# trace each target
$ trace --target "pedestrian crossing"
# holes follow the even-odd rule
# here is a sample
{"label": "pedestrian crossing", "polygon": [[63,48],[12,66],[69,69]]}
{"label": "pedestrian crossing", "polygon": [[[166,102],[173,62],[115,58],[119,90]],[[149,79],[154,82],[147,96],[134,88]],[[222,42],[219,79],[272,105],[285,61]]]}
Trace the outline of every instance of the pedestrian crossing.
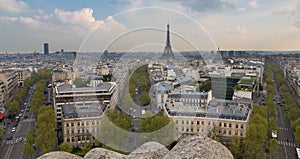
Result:
{"label": "pedestrian crossing", "polygon": [[298,146],[294,143],[283,141],[278,141],[279,143],[279,145],[287,146],[292,147],[296,147]]}
{"label": "pedestrian crossing", "polygon": [[280,130],[284,130],[289,131],[291,129],[289,128],[279,127]]}

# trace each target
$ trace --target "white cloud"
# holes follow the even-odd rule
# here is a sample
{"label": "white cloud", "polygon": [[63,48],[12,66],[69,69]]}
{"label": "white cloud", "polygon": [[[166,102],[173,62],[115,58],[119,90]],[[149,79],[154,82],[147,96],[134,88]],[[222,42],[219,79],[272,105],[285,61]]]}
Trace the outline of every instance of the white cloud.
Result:
{"label": "white cloud", "polygon": [[255,8],[256,8],[260,6],[258,2],[255,0],[251,0],[250,2],[249,0],[249,5]]}
{"label": "white cloud", "polygon": [[42,29],[42,28],[46,28],[45,24],[42,22],[38,20],[33,19],[30,17],[20,17],[19,20],[19,22],[31,28]]}
{"label": "white cloud", "polygon": [[55,8],[54,13],[59,20],[63,23],[67,25],[74,25],[74,26],[82,28],[82,29],[87,31],[92,29],[98,25],[104,23],[104,21],[100,20],[96,20],[93,16],[93,9],[89,8],[83,8],[82,10],[76,11],[70,12],[72,11],[66,11],[58,9],[56,9]]}
{"label": "white cloud", "polygon": [[0,16],[0,20],[6,22],[15,22],[19,19],[16,17],[10,17],[4,16]]}
{"label": "white cloud", "polygon": [[248,31],[248,29],[239,25],[235,26],[234,28],[229,31],[229,33],[233,33],[246,34]]}
{"label": "white cloud", "polygon": [[273,14],[275,15],[290,14],[294,14],[296,11],[296,5],[288,4],[289,5],[281,6],[280,6],[273,10]]}
{"label": "white cloud", "polygon": [[28,8],[28,7],[27,3],[23,1],[11,0],[0,0],[0,11],[11,12],[22,12],[27,10]]}

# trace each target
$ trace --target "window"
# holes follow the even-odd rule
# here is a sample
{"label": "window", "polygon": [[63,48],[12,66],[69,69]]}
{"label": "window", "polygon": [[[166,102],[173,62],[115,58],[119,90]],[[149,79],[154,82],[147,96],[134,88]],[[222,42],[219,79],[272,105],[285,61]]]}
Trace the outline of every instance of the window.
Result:
{"label": "window", "polygon": [[78,128],[77,133],[80,134],[80,130]]}
{"label": "window", "polygon": [[222,123],[220,121],[219,126],[220,127],[222,127]]}
{"label": "window", "polygon": [[92,121],[92,125],[95,125],[95,123],[96,122]]}
{"label": "window", "polygon": [[224,127],[227,127],[227,123],[224,123]]}
{"label": "window", "polygon": [[82,129],[82,133],[84,133],[84,129]]}
{"label": "window", "polygon": [[228,135],[232,136],[231,135],[231,130],[229,130],[228,133]]}
{"label": "window", "polygon": [[77,126],[80,126],[80,122],[79,123],[78,121]]}
{"label": "window", "polygon": [[186,121],[186,124],[189,124],[189,121]]}
{"label": "window", "polygon": [[82,138],[78,137],[78,141],[81,141],[81,139]]}
{"label": "window", "polygon": [[243,129],[243,123],[241,126],[241,129]]}
{"label": "window", "polygon": [[182,124],[184,124],[184,121],[182,119]]}
{"label": "window", "polygon": [[67,134],[69,134],[69,130],[67,128],[66,133]]}
{"label": "window", "polygon": [[225,129],[223,132],[224,136],[225,135],[227,134],[227,130]]}
{"label": "window", "polygon": [[193,125],[193,121],[191,121],[191,125]]}
{"label": "window", "polygon": [[184,127],[182,127],[181,129],[182,133],[184,131]]}
{"label": "window", "polygon": [[238,136],[238,132],[239,131],[235,130],[235,135]]}
{"label": "window", "polygon": [[204,125],[204,121],[201,121],[201,125]]}
{"label": "window", "polygon": [[229,128],[233,127],[232,126],[231,122],[230,124],[229,122]]}
{"label": "window", "polygon": [[176,124],[178,124],[178,120],[176,120]]}
{"label": "window", "polygon": [[69,127],[69,123],[66,123],[66,127]]}
{"label": "window", "polygon": [[66,141],[69,142],[70,142],[70,138],[68,137]]}
{"label": "window", "polygon": [[186,132],[189,132],[189,130],[190,129],[186,128]]}
{"label": "window", "polygon": [[89,123],[90,122],[86,121],[86,125],[89,125]]}
{"label": "window", "polygon": [[238,124],[236,124],[236,128],[238,128]]}
{"label": "window", "polygon": [[210,125],[210,120],[208,123],[209,127]]}
{"label": "window", "polygon": [[197,132],[199,132],[199,128],[197,128]]}
{"label": "window", "polygon": [[74,137],[72,137],[72,142],[74,142]]}
{"label": "window", "polygon": [[240,134],[241,137],[243,137],[243,131],[241,131]]}
{"label": "window", "polygon": [[75,126],[74,125],[73,121],[72,123],[71,121],[71,127]]}
{"label": "window", "polygon": [[197,121],[197,125],[200,125],[200,123],[201,122]]}

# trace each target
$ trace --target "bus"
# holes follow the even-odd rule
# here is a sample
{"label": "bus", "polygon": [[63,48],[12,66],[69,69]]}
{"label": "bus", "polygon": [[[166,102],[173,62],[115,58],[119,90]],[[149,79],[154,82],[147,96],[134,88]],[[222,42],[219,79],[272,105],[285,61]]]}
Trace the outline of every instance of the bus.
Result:
{"label": "bus", "polygon": [[298,159],[300,159],[300,148],[296,148],[297,155]]}

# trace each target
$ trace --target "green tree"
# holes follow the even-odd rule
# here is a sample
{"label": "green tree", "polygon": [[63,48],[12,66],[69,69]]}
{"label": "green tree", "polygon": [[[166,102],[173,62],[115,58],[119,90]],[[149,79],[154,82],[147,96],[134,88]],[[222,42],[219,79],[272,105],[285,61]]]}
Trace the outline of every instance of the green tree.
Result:
{"label": "green tree", "polygon": [[144,104],[144,106],[149,104],[151,101],[151,99],[148,92],[144,92],[140,95],[139,99],[142,104],[143,106]]}
{"label": "green tree", "polygon": [[59,145],[59,150],[62,151],[68,152],[71,153],[73,148],[69,145],[66,143],[64,142]]}
{"label": "green tree", "polygon": [[273,138],[272,137],[269,141],[268,139],[267,145],[267,149],[269,153],[270,158],[274,159],[278,158],[278,147],[279,145],[277,139]]}
{"label": "green tree", "polygon": [[2,128],[0,128],[0,140],[5,133],[5,130]]}
{"label": "green tree", "polygon": [[228,148],[233,155],[235,159],[243,158],[242,157],[243,153],[242,152],[241,142],[239,137],[237,136],[233,136],[231,139],[231,140],[228,145]]}
{"label": "green tree", "polygon": [[20,108],[20,104],[16,101],[14,100],[8,104],[7,107],[8,111],[13,112],[15,112],[19,110]]}
{"label": "green tree", "polygon": [[294,133],[295,139],[297,143],[300,143],[300,125],[299,125],[295,127],[295,129]]}
{"label": "green tree", "polygon": [[27,155],[31,156],[30,157],[30,158],[34,155],[36,151],[34,147],[33,148],[34,140],[34,130],[35,129],[31,128],[27,131],[26,136],[26,140],[25,144],[24,144],[22,149],[24,154]]}
{"label": "green tree", "polygon": [[53,109],[50,107],[46,106],[42,106],[39,110],[38,112],[37,121],[37,127],[36,131],[37,137],[36,135],[35,141],[36,145],[41,148],[43,154],[51,151],[54,150],[57,144],[56,130],[55,132],[56,126],[55,115]]}

